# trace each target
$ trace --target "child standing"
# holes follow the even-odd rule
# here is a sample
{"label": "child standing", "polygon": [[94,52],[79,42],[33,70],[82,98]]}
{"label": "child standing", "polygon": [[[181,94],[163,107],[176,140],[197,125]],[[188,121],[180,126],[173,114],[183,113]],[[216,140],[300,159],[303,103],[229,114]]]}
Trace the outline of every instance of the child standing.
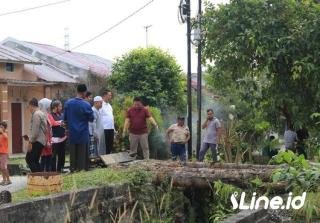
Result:
{"label": "child standing", "polygon": [[8,136],[6,131],[7,127],[7,123],[5,122],[1,122],[0,125],[0,169],[3,179],[3,180],[0,184],[1,185],[7,185],[11,184],[11,182],[9,176],[9,172],[7,168],[8,160]]}

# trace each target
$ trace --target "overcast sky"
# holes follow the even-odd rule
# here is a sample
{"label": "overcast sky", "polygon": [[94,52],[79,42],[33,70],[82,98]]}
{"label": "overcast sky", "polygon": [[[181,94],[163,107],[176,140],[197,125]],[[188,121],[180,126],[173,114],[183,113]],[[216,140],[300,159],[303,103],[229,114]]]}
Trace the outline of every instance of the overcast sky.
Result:
{"label": "overcast sky", "polygon": [[[65,28],[69,29],[70,48],[75,46],[106,30],[151,0],[70,0],[68,2],[10,15],[0,16],[1,31],[0,34],[0,41],[9,36],[21,40],[48,44],[64,48],[64,42]],[[186,25],[178,23],[178,5],[181,0],[155,0],[151,4],[134,16],[117,27],[94,41],[87,44],[75,50],[81,52],[95,54],[108,59],[112,60],[137,47],[145,47],[146,43],[146,35],[144,26],[151,25],[148,34],[149,45],[155,46],[169,51],[177,60],[185,71],[187,67],[186,40]],[[0,0],[0,14],[41,5],[48,3],[57,2],[57,0]],[[193,56],[192,71],[196,72],[196,56],[193,49]],[[191,0],[193,15],[197,9],[197,0]],[[227,0],[210,0],[216,3],[223,2],[227,2]]]}

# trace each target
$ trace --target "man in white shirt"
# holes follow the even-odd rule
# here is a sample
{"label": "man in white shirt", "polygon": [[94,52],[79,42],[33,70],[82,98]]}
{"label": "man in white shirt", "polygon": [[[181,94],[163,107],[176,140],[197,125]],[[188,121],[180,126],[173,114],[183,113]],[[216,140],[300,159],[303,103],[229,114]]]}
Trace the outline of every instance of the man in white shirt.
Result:
{"label": "man in white shirt", "polygon": [[190,135],[189,128],[184,124],[185,118],[181,116],[178,116],[177,121],[177,123],[172,125],[167,129],[166,134],[167,138],[171,141],[171,146],[172,160],[176,160],[178,155],[180,159],[180,160],[184,162],[186,162],[186,150],[185,145],[188,141],[190,139]]}
{"label": "man in white shirt", "polygon": [[109,90],[105,90],[103,93],[102,97],[103,99],[102,107],[100,110],[101,117],[104,130],[105,139],[106,149],[106,154],[110,154],[111,153],[113,149],[114,135],[114,119],[112,105],[111,107],[110,102],[112,98],[112,92]]}
{"label": "man in white shirt", "polygon": [[101,121],[101,117],[100,110],[102,107],[103,100],[101,96],[98,96],[94,97],[93,102],[94,103],[92,108],[94,116],[94,120],[91,124],[89,121],[90,144],[89,148],[90,150],[90,154],[91,156],[104,155],[106,154],[105,143],[104,129]]}

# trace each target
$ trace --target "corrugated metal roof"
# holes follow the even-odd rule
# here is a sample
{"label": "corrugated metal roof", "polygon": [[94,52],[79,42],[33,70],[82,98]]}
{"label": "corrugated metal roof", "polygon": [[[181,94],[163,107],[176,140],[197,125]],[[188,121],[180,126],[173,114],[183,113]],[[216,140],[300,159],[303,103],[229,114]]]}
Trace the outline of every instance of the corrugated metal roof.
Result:
{"label": "corrugated metal roof", "polygon": [[79,67],[85,70],[91,71],[95,74],[102,76],[107,76],[111,74],[112,63],[111,61],[95,55],[88,54],[69,51],[67,52],[63,49],[54,46],[36,43],[29,42],[25,42],[34,47],[34,46],[41,52],[45,53],[46,55],[55,57],[60,60],[68,63],[74,66]]}
{"label": "corrugated metal roof", "polygon": [[34,74],[39,78],[46,81],[50,82],[61,83],[77,83],[77,76],[72,75],[58,69],[52,66],[44,64],[40,65],[34,65],[28,64],[24,66],[26,71],[28,71]]}
{"label": "corrugated metal roof", "polygon": [[39,60],[37,58],[21,53],[18,51],[7,47],[2,45],[0,45],[0,62],[8,63],[12,63],[31,64],[41,64]]}
{"label": "corrugated metal roof", "polygon": [[[38,52],[47,56],[48,57],[53,57],[60,61],[82,69],[90,72],[97,75],[102,76],[107,76],[111,74],[112,65],[112,61],[103,58],[98,56],[89,54],[81,53],[70,51],[66,51],[63,49],[50,45],[31,42],[24,41],[20,41],[10,37],[1,42],[3,45],[7,45],[10,42],[14,42],[22,45],[25,47],[30,49],[32,54],[35,55],[35,52]],[[13,48],[17,48],[14,45]]]}
{"label": "corrugated metal roof", "polygon": [[31,86],[44,85],[44,86],[48,85],[48,86],[56,84],[56,83],[51,82],[39,81],[32,81],[22,80],[6,79],[0,79],[0,83],[5,83],[9,86]]}

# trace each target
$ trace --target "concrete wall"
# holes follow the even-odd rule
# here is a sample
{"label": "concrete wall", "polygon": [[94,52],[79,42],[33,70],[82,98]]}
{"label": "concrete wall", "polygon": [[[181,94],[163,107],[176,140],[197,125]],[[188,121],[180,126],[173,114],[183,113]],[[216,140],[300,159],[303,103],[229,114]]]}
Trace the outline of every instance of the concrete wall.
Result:
{"label": "concrete wall", "polygon": [[[8,122],[9,144],[9,148],[10,154],[12,151],[12,133],[11,104],[14,103],[21,103],[22,111],[22,135],[26,134],[29,135],[31,114],[28,109],[28,102],[34,97],[38,99],[40,99],[44,97],[44,87],[42,86],[30,86],[26,87],[22,86],[9,86],[8,89],[8,110],[9,118]],[[26,149],[26,145],[24,143],[23,149]]]}
{"label": "concrete wall", "polygon": [[23,80],[33,81],[37,81],[37,77],[34,75],[30,73],[25,72],[23,68],[24,68],[24,65],[22,64],[14,64],[14,71],[12,72],[6,71],[5,67],[5,63],[0,63],[0,79],[4,79]]}
{"label": "concrete wall", "polygon": [[267,223],[271,222],[269,218],[268,211],[264,209],[259,209],[257,210],[247,210],[241,211],[238,213],[224,220],[222,223]]}
{"label": "concrete wall", "polygon": [[28,222],[62,223],[71,222],[111,222],[110,215],[111,212],[116,213],[116,211],[129,201],[128,185],[116,185],[110,186],[82,190],[75,192],[68,192],[43,198],[40,198],[32,201],[14,204],[7,204],[0,207],[0,222],[17,222],[21,223]]}
{"label": "concrete wall", "polygon": [[[31,115],[28,109],[28,102],[34,97],[39,100],[45,97],[52,99],[62,95],[65,88],[68,88],[68,86],[59,85],[47,86],[37,85],[39,86],[8,86],[8,119],[9,145],[9,150],[12,154],[12,138],[10,133],[12,133],[11,107],[11,103],[21,103],[22,107],[22,135],[26,134],[29,135],[30,127],[30,123]],[[23,145],[24,152],[26,152],[26,146],[25,141]]]}

